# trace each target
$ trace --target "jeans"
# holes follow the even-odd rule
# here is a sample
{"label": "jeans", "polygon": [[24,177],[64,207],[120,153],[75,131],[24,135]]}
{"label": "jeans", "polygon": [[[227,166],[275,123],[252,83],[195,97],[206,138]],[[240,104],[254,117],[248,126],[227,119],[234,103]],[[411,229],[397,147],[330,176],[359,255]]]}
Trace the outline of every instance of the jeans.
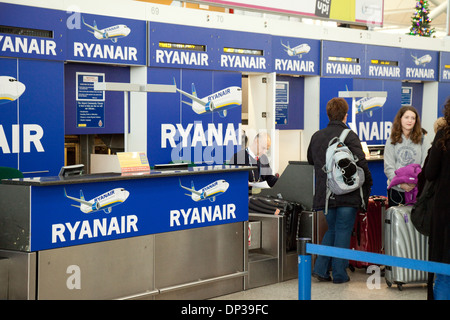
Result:
{"label": "jeans", "polygon": [[[322,240],[322,245],[331,246],[348,249],[350,246],[350,240],[357,212],[357,208],[349,207],[338,207],[336,208],[329,208],[326,216],[326,220],[328,225],[328,229]],[[316,260],[314,268],[314,273],[324,278],[329,278],[329,269],[331,265],[333,282],[338,283],[345,282],[349,280],[346,270],[348,264],[348,260],[328,257],[319,255]]]}
{"label": "jeans", "polygon": [[449,275],[441,274],[436,274],[433,292],[434,298],[436,300],[450,300],[450,277]]}

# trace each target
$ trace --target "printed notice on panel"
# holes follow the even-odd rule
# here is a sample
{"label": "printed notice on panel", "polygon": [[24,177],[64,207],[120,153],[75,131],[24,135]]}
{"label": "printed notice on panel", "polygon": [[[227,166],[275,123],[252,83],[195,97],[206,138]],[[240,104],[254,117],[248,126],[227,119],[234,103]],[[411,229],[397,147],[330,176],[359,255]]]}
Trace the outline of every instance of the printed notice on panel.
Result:
{"label": "printed notice on panel", "polygon": [[105,82],[105,73],[90,73],[76,72],[76,92],[77,114],[77,128],[103,128],[105,125],[105,92],[101,90],[94,90],[94,84],[97,82]]}

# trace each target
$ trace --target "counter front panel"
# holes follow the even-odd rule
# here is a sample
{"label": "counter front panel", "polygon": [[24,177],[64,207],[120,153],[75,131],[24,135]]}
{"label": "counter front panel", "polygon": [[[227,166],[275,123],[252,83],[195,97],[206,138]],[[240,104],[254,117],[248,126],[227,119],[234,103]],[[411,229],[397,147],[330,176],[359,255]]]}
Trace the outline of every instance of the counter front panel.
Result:
{"label": "counter front panel", "polygon": [[[11,195],[11,203],[30,203],[16,213],[14,218],[8,220],[11,225],[9,230],[17,235],[8,234],[8,239],[0,240],[0,248],[24,251],[36,251],[145,235],[239,222],[248,221],[248,190],[247,185],[248,173],[245,169],[236,171],[218,171],[209,173],[166,176],[136,179],[117,178],[112,180],[83,183],[14,185],[0,185],[5,190],[24,189],[19,199]],[[3,199],[2,204],[8,205],[9,200]],[[20,225],[15,224],[14,220],[21,221]],[[13,238],[18,240],[14,242],[9,241]]]}

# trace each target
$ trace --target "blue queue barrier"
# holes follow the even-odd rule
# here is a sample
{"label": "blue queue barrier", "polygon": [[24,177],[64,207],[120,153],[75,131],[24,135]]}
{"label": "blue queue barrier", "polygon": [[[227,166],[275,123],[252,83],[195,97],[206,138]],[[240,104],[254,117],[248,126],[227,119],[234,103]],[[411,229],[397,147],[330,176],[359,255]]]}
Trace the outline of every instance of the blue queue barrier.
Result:
{"label": "blue queue barrier", "polygon": [[312,264],[311,255],[307,253],[307,249],[306,247],[309,243],[310,239],[301,238],[297,240],[298,263],[298,274],[299,288],[298,286],[299,294],[299,300],[311,300],[311,266]]}
{"label": "blue queue barrier", "polygon": [[[297,245],[299,257],[298,262],[299,262],[298,271],[299,287],[298,291],[299,300],[311,300],[311,257],[307,258],[308,255],[315,254],[350,260],[361,261],[367,262],[380,265],[394,266],[423,271],[431,273],[437,273],[446,275],[450,275],[450,264],[441,263],[430,261],[419,260],[374,253],[360,251],[314,244],[310,243],[310,239],[302,239],[298,239]],[[308,263],[309,267],[303,266]],[[304,279],[309,278],[309,280]]]}

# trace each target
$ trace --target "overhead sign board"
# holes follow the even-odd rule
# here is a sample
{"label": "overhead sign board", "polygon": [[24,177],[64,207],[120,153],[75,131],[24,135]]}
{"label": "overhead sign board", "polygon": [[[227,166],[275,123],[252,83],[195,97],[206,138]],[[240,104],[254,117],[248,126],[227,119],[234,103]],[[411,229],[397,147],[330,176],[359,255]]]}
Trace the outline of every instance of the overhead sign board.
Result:
{"label": "overhead sign board", "polygon": [[272,71],[271,50],[271,35],[244,32],[187,26],[153,22],[149,22],[149,65],[153,66],[179,68],[211,70],[267,72]]}
{"label": "overhead sign board", "polygon": [[439,54],[437,51],[433,51],[410,49],[404,49],[404,57],[405,69],[404,80],[434,81],[438,81],[439,75]]}
{"label": "overhead sign board", "polygon": [[218,64],[217,69],[221,70],[238,71],[263,72],[269,72],[273,71],[271,49],[271,39],[270,35],[237,31],[217,30],[218,36],[216,41],[216,45],[219,53],[217,58]]}
{"label": "overhead sign board", "polygon": [[359,78],[365,78],[366,74],[364,66],[365,64],[365,46],[359,44],[339,42],[329,41],[322,41],[322,63],[321,72],[322,76],[344,77]]}
{"label": "overhead sign board", "polygon": [[62,11],[0,3],[0,56],[22,58],[26,58],[50,60],[65,60],[66,48],[65,13]]}
{"label": "overhead sign board", "polygon": [[366,74],[367,78],[385,79],[398,80],[402,80],[402,74],[404,57],[404,53],[403,49],[399,48],[378,46],[370,45],[366,45]]}
{"label": "overhead sign board", "polygon": [[80,61],[104,63],[110,63],[130,65],[146,65],[146,22],[142,21],[113,17],[75,13],[79,15],[76,19],[80,20],[69,29],[67,31],[67,60],[74,61]]}
{"label": "overhead sign board", "polygon": [[203,28],[161,23],[155,22],[149,22],[149,43],[148,62],[150,66],[197,69],[213,69],[212,64],[212,58],[214,54],[214,38],[212,29]]}
{"label": "overhead sign board", "polygon": [[450,52],[440,52],[440,61],[439,72],[440,74],[439,81],[444,82],[450,82]]}
{"label": "overhead sign board", "polygon": [[307,75],[320,75],[320,41],[318,40],[272,36],[272,45],[273,67],[274,71],[280,74]]}

